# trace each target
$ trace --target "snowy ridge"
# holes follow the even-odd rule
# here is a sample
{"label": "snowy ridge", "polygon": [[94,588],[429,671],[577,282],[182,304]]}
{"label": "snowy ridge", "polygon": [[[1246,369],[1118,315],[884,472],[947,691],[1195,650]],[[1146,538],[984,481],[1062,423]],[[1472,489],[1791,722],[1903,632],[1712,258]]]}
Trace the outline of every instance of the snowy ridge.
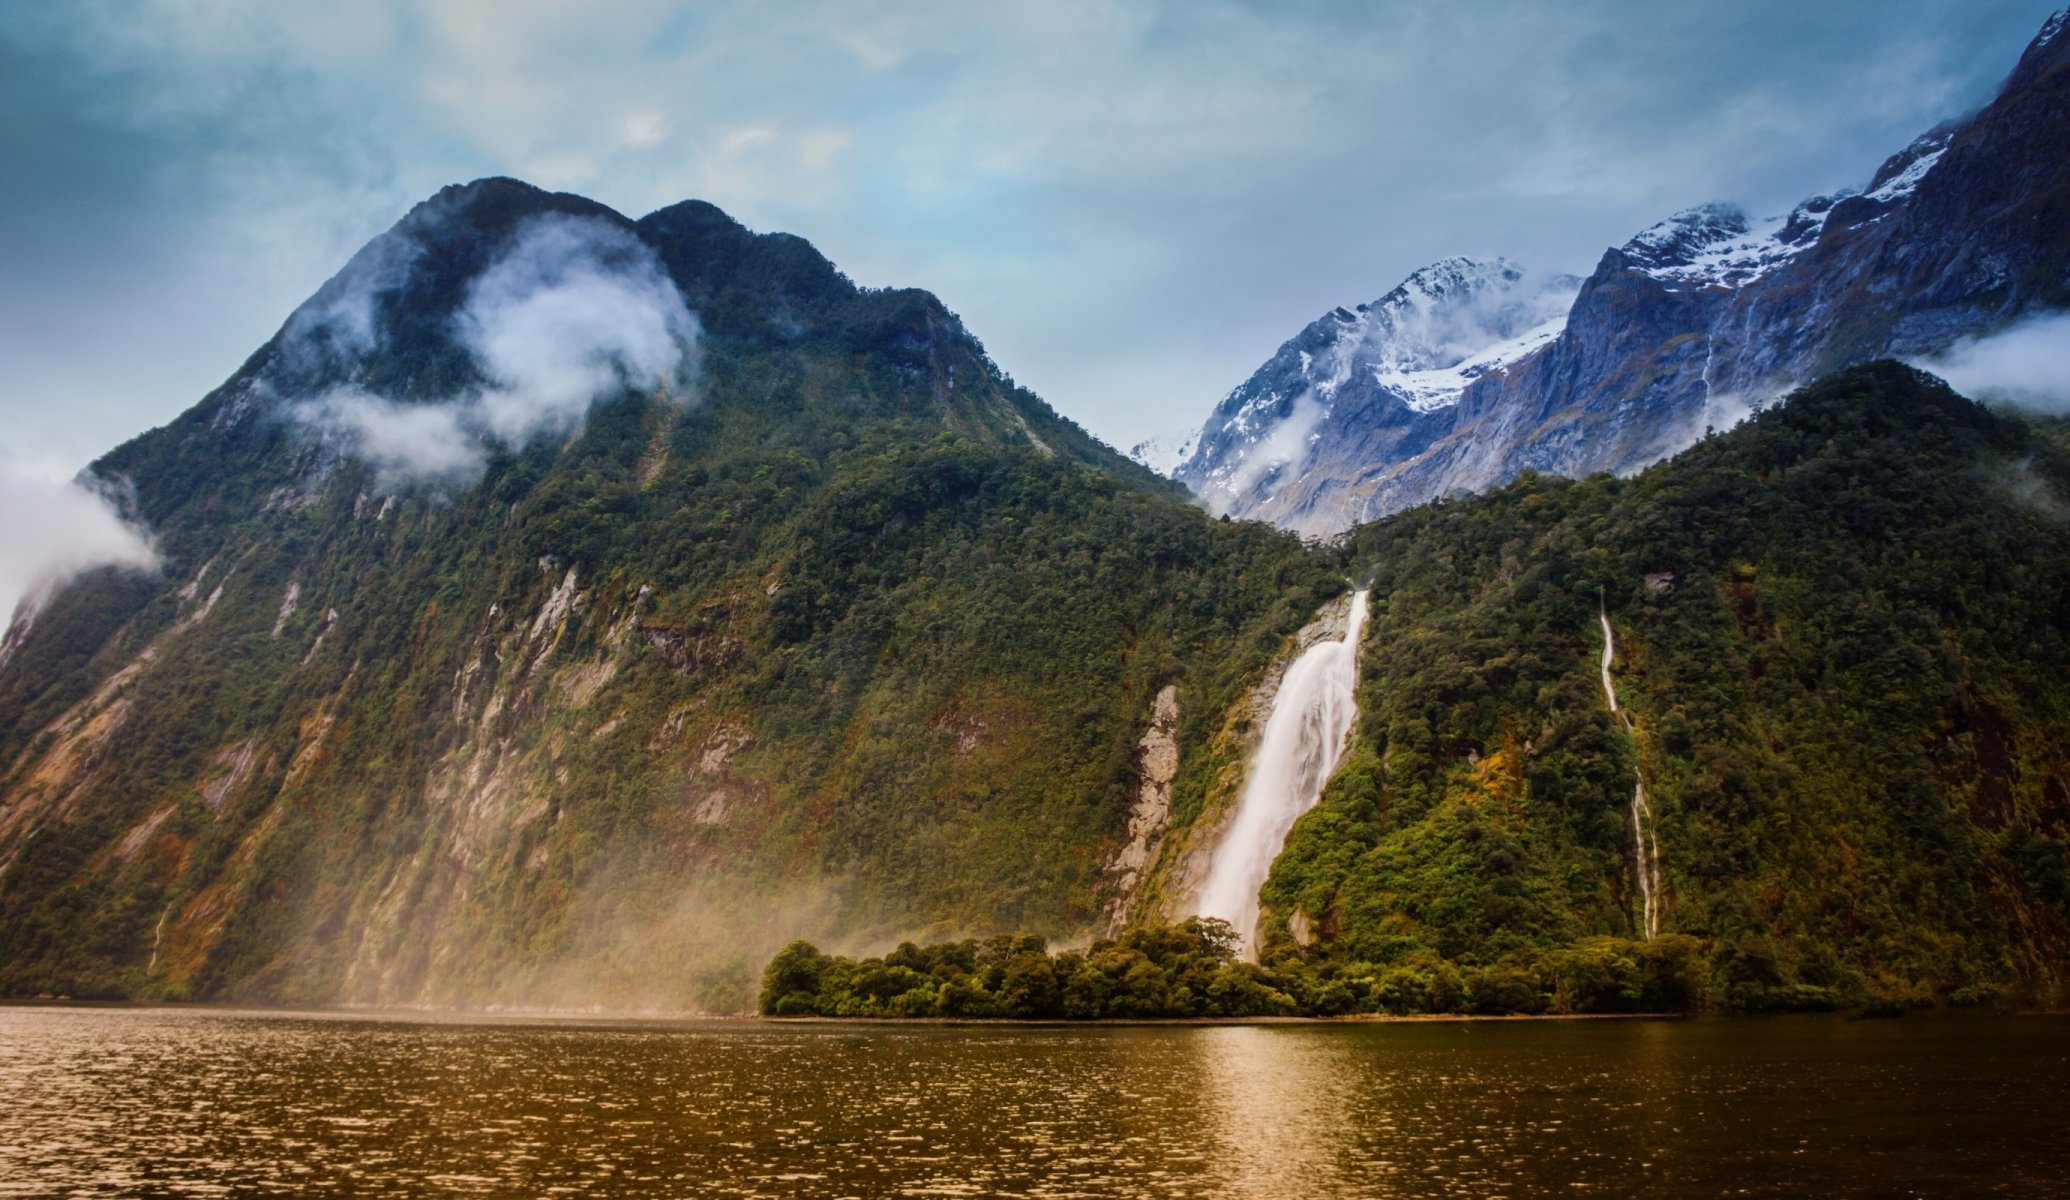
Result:
{"label": "snowy ridge", "polygon": [[1788,218],[1772,217],[1751,223],[1742,210],[1732,204],[1714,203],[1683,211],[1634,236],[1622,249],[1626,257],[1647,274],[1675,288],[1741,287],[1769,273],[1815,243],[1834,199],[1823,197],[1800,206]]}
{"label": "snowy ridge", "polygon": [[1159,434],[1138,442],[1127,450],[1127,457],[1168,479],[1193,453],[1202,433],[1198,427]]}
{"label": "snowy ridge", "polygon": [[[1753,222],[1735,204],[1712,203],[1684,210],[1634,236],[1620,249],[1635,266],[1676,290],[1712,287],[1739,289],[1769,274],[1817,242],[1828,217],[1842,201],[1859,198],[1887,209],[1908,198],[1943,156],[1953,137],[1953,126],[1942,126],[1919,138],[1882,164],[1866,192],[1849,190],[1804,201],[1786,217],[1769,217]],[[1874,221],[1884,215],[1877,211],[1865,217]]]}
{"label": "snowy ridge", "polygon": [[2060,308],[2063,282],[2036,266],[2053,260],[2065,235],[2058,222],[2004,220],[2006,184],[2030,198],[2064,135],[2069,9],[2050,16],[1990,106],[1929,131],[1889,157],[1863,186],[1807,199],[1785,215],[1755,220],[1734,204],[1711,203],[1677,213],[1603,255],[1589,283],[1531,279],[1502,259],[1446,259],[1415,273],[1374,304],[1331,310],[1306,328],[1214,408],[1191,455],[1173,473],[1212,509],[1326,538],[1367,517],[1499,483],[1526,469],[1566,475],[1635,470],[1675,452],[1716,424],[1842,360],[1878,354],[1914,357],[2004,318],[2008,306]]}
{"label": "snowy ridge", "polygon": [[1902,151],[1885,161],[1870,184],[1866,198],[1888,204],[1909,197],[1919,184],[1941,159],[1953,139],[1954,126],[1943,125],[1916,139]]}
{"label": "snowy ridge", "polygon": [[1566,316],[1563,312],[1517,337],[1488,348],[1452,366],[1409,372],[1389,372],[1377,366],[1374,370],[1375,380],[1383,387],[1394,392],[1412,409],[1425,414],[1456,403],[1470,383],[1491,372],[1506,368],[1554,340],[1566,327]]}
{"label": "snowy ridge", "polygon": [[2066,19],[2070,19],[2070,10],[2063,10],[2056,13],[2047,20],[2038,34],[2032,48],[2037,50],[2049,46],[2065,27]]}
{"label": "snowy ridge", "polygon": [[1378,300],[1353,309],[1335,308],[1312,323],[1224,400],[1174,473],[1215,504],[1237,496],[1310,460],[1322,426],[1337,414],[1341,399],[1358,411],[1376,404],[1397,405],[1415,414],[1428,414],[1455,404],[1470,383],[1521,358],[1558,335],[1581,281],[1571,276],[1537,277],[1507,259],[1452,257],[1419,269]]}

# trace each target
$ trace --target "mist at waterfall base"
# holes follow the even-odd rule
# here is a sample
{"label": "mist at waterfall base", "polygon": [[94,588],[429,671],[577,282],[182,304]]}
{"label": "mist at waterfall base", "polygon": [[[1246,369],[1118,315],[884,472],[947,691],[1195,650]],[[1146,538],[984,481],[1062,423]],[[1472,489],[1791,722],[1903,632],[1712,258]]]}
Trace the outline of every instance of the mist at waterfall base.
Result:
{"label": "mist at waterfall base", "polygon": [[1368,592],[1353,593],[1344,638],[1320,642],[1306,650],[1284,673],[1250,768],[1236,814],[1218,847],[1195,907],[1199,915],[1227,920],[1242,936],[1244,957],[1255,958],[1260,891],[1295,821],[1315,804],[1341,758],[1356,714],[1357,652],[1367,614]]}

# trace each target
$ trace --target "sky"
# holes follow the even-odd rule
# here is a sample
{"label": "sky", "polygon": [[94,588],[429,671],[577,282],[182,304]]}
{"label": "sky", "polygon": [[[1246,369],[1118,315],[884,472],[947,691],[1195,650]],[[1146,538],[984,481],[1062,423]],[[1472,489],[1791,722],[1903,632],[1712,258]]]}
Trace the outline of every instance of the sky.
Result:
{"label": "sky", "polygon": [[685,197],[711,200],[751,227],[803,235],[860,284],[934,290],[1017,379],[1114,446],[1195,425],[1283,341],[1330,307],[1375,299],[1415,268],[1450,254],[1501,254],[1538,269],[1586,273],[1604,250],[1683,206],[1729,198],[1759,216],[1867,178],[1881,160],[1930,126],[1985,103],[2056,0],[1456,0],[1388,3],[1034,2],[379,0],[71,0],[0,7],[0,475],[57,481],[118,442],[170,419],[232,373],[356,248],[442,185],[497,173],[588,195],[634,217]]}

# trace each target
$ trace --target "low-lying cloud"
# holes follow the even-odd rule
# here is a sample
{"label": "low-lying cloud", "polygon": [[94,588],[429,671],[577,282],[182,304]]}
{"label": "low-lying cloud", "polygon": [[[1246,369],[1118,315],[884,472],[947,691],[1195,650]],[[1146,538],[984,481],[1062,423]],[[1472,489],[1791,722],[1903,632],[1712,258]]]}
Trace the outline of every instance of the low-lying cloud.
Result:
{"label": "low-lying cloud", "polygon": [[1915,365],[1941,376],[1957,391],[1972,398],[2057,413],[2070,412],[2070,312],[2053,312],[2028,317],[1992,335],[1961,341],[1938,356],[1914,361]]}
{"label": "low-lying cloud", "polygon": [[86,571],[109,565],[154,571],[160,561],[150,532],[122,515],[114,489],[84,476],[67,482],[0,471],[0,511],[14,515],[0,530],[0,631],[6,631],[24,614],[32,621],[34,612],[56,591]]}
{"label": "low-lying cloud", "polygon": [[[659,390],[678,400],[694,380],[700,326],[651,249],[623,229],[597,218],[550,216],[527,223],[510,249],[475,280],[454,323],[454,333],[472,357],[484,383],[464,394],[435,402],[402,402],[346,384],[294,407],[295,416],[372,464],[385,486],[418,479],[462,483],[480,475],[492,444],[518,446],[538,436],[567,434],[580,426],[592,403],[621,389]],[[368,301],[347,291],[328,300],[320,311],[331,342],[363,343],[366,354],[379,350]],[[364,278],[382,284],[395,255],[385,255]]]}
{"label": "low-lying cloud", "polygon": [[1287,414],[1253,445],[1245,447],[1225,476],[1204,481],[1202,493],[1212,511],[1222,516],[1273,471],[1306,462],[1310,456],[1316,431],[1327,414],[1311,389],[1299,396]]}

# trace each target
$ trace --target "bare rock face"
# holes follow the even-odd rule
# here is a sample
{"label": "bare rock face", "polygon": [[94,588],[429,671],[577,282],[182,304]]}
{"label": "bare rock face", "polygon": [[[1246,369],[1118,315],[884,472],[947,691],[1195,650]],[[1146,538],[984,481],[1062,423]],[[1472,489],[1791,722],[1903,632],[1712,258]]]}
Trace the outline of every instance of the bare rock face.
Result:
{"label": "bare rock face", "polygon": [[1190,913],[1211,866],[1213,857],[1242,793],[1247,769],[1269,720],[1285,671],[1311,647],[1325,640],[1341,640],[1347,632],[1352,598],[1348,593],[1320,608],[1313,619],[1294,635],[1228,715],[1214,745],[1230,764],[1211,786],[1201,815],[1153,848],[1146,893],[1138,897],[1133,907],[1166,920]]}
{"label": "bare rock face", "polygon": [[[1214,510],[1325,537],[1396,510],[1497,485],[1527,470],[1570,476],[1639,470],[1818,376],[1873,358],[1930,356],[2034,312],[2070,304],[2070,39],[2059,14],[2038,33],[1994,102],[1971,118],[1930,131],[1887,160],[1862,190],[1808,199],[1787,215],[1754,220],[1730,205],[1708,204],[1676,214],[1606,253],[1566,308],[1536,327],[1474,314],[1503,312],[1524,277],[1509,265],[1450,260],[1418,273],[1379,304],[1325,314],[1215,408],[1190,457],[1173,472]],[[1435,351],[1416,339],[1417,322],[1393,319],[1410,294],[1455,335]],[[1449,370],[1409,373],[1389,367],[1421,353]]]}
{"label": "bare rock face", "polygon": [[1114,892],[1106,907],[1104,919],[1109,933],[1120,930],[1147,870],[1156,860],[1170,815],[1171,786],[1179,764],[1178,728],[1179,708],[1176,685],[1166,685],[1154,698],[1149,726],[1138,746],[1138,791],[1127,821],[1125,842],[1105,867],[1114,881]]}

